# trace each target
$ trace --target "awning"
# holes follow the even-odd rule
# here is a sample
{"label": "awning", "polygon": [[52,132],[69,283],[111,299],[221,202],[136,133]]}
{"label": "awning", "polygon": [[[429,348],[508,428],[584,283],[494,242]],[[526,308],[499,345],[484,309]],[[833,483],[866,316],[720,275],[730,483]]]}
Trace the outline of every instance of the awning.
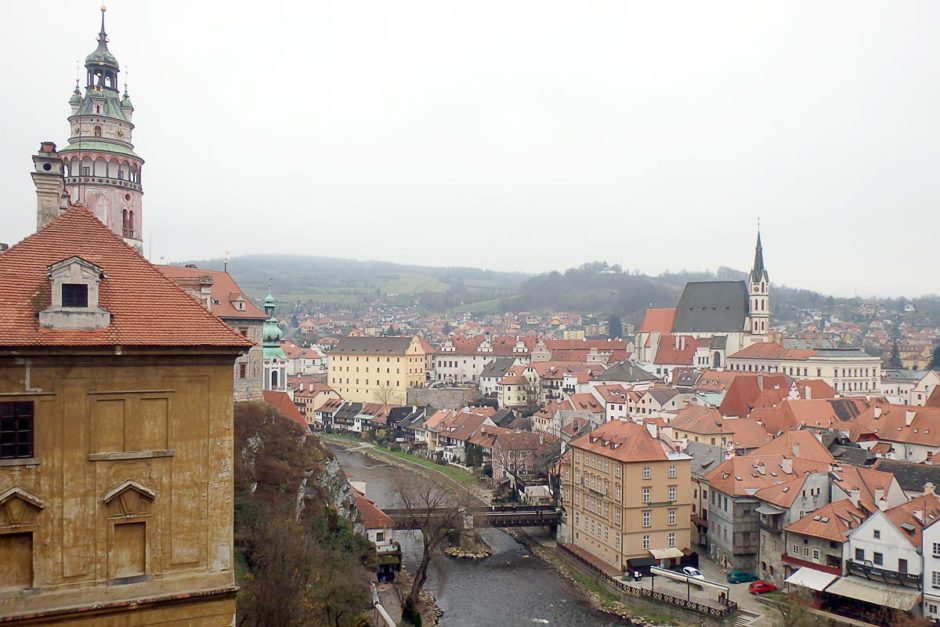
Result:
{"label": "awning", "polygon": [[759,513],[767,515],[775,515],[784,513],[785,510],[778,508],[766,503],[763,503],[755,509]]}
{"label": "awning", "polygon": [[674,547],[662,549],[652,549],[648,551],[656,560],[675,558],[680,558],[684,555],[681,550]]}
{"label": "awning", "polygon": [[819,591],[823,590],[836,579],[839,579],[837,575],[805,567],[799,569],[785,579],[786,583],[804,587]]}
{"label": "awning", "polygon": [[873,581],[854,576],[850,576],[841,578],[829,586],[826,592],[845,597],[863,601],[877,605],[881,605],[904,611],[910,611],[919,601],[922,593],[918,590],[906,589],[900,586]]}

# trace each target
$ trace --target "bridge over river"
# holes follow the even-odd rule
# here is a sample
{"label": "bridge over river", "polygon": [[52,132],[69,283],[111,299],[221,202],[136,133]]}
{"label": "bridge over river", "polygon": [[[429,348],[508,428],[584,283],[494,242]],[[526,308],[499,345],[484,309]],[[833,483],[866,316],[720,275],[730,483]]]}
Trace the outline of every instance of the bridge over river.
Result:
{"label": "bridge over river", "polygon": [[[555,506],[542,506],[518,505],[508,506],[453,508],[443,508],[435,510],[431,515],[452,518],[455,513],[459,515],[463,529],[492,527],[497,528],[546,526],[554,529],[561,522],[562,510]],[[397,530],[419,529],[427,516],[424,510],[393,509],[382,509],[392,520]]]}

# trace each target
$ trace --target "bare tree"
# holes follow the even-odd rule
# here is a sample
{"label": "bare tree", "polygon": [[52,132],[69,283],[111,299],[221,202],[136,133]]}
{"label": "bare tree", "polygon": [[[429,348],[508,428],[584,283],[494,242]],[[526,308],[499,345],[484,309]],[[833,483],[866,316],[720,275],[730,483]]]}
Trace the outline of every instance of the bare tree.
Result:
{"label": "bare tree", "polygon": [[381,386],[372,394],[375,402],[385,405],[390,404],[395,394],[395,390],[388,386]]}
{"label": "bare tree", "polygon": [[420,532],[422,540],[422,553],[420,562],[415,573],[409,596],[417,605],[420,592],[427,578],[427,571],[433,551],[439,547],[451,530],[458,529],[462,526],[462,509],[469,501],[456,493],[453,488],[429,477],[399,476],[396,482],[396,493],[401,506],[407,512],[406,517],[409,526]]}

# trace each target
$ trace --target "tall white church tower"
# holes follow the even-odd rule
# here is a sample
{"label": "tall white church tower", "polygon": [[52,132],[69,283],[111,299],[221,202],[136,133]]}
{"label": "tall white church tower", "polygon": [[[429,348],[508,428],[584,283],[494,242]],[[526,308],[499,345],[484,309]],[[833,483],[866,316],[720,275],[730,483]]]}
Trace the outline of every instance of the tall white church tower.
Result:
{"label": "tall white church tower", "polygon": [[758,231],[754,264],[749,276],[748,288],[749,294],[749,331],[755,335],[764,335],[768,334],[770,312],[769,301],[769,277],[764,265],[760,232]]}
{"label": "tall white church tower", "polygon": [[[87,77],[84,96],[77,83],[69,103],[71,107],[69,144],[57,152],[62,161],[66,189],[73,204],[82,204],[129,244],[142,251],[143,236],[141,171],[144,161],[135,153],[132,141],[134,108],[125,87],[123,96],[118,87],[119,62],[108,49],[108,40],[105,28],[105,8],[102,7],[100,31],[97,40],[97,48],[85,58]],[[41,229],[48,220],[42,213],[37,221]]]}

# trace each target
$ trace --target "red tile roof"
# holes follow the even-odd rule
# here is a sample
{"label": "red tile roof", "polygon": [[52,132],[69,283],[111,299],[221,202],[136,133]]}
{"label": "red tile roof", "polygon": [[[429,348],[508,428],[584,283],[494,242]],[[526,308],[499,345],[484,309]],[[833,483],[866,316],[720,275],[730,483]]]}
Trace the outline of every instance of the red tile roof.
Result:
{"label": "red tile roof", "polygon": [[[72,207],[47,226],[0,255],[0,347],[80,347],[103,346],[200,347],[250,348],[252,343],[208,311],[106,227],[89,211],[82,207]],[[101,268],[105,276],[99,287],[99,305],[112,314],[109,326],[94,330],[79,330],[39,327],[38,313],[51,305],[51,285],[47,275],[49,265],[76,255]]]}
{"label": "red tile roof", "polygon": [[639,328],[639,332],[657,332],[663,334],[671,333],[675,318],[676,312],[676,308],[651,308],[646,311],[643,320]]}
{"label": "red tile roof", "polygon": [[[208,277],[212,280],[210,294],[213,301],[210,311],[214,314],[222,318],[267,319],[266,314],[244,293],[231,276],[227,272],[187,267],[156,265],[157,269],[166,276],[185,289],[190,288],[198,288],[198,280],[203,277]],[[233,303],[240,298],[245,302],[245,311],[238,310]]]}
{"label": "red tile roof", "polygon": [[760,342],[751,345],[729,356],[729,358],[740,359],[770,359],[793,360],[803,360],[816,355],[817,351],[813,349],[788,349],[777,343],[771,342]]}
{"label": "red tile roof", "polygon": [[756,407],[760,407],[757,402],[763,390],[769,390],[780,389],[784,395],[789,388],[787,376],[779,374],[770,375],[752,374],[738,374],[731,382],[719,407],[721,414],[725,416],[742,417],[747,416]]}
{"label": "red tile roof", "polygon": [[663,335],[660,340],[659,346],[654,361],[655,364],[675,365],[693,365],[695,353],[697,349],[697,343],[694,337],[689,335]]}
{"label": "red tile roof", "polygon": [[858,527],[867,517],[869,513],[853,505],[849,499],[843,499],[824,506],[818,509],[786,527],[786,531],[833,541],[841,544],[847,541],[848,531]]}
{"label": "red tile roof", "polygon": [[354,490],[356,501],[356,506],[360,513],[361,521],[365,529],[390,529],[394,528],[394,523],[391,518],[375,505],[374,502],[368,499],[358,490]]}
{"label": "red tile roof", "polygon": [[645,426],[620,420],[616,420],[600,426],[587,434],[571,442],[570,447],[588,451],[597,455],[624,462],[658,461],[667,459],[667,453],[662,442],[652,436]]}
{"label": "red tile roof", "polygon": [[294,404],[287,392],[266,390],[262,392],[264,401],[274,406],[284,417],[289,419],[303,427],[304,429],[308,429],[308,425],[298,409]]}

